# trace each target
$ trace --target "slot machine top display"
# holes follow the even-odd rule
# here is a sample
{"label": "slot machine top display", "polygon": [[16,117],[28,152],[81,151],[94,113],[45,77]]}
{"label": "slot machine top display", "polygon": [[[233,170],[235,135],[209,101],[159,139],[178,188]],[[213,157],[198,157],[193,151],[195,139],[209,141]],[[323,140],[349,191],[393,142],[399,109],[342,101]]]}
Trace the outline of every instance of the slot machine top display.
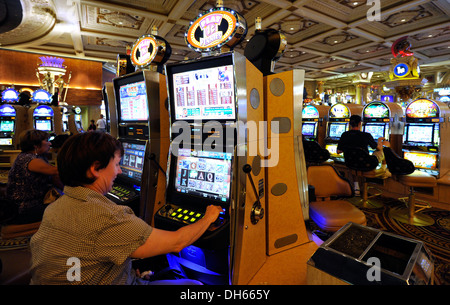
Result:
{"label": "slot machine top display", "polygon": [[1,95],[2,101],[2,102],[7,103],[17,103],[19,99],[19,92],[13,88],[8,88],[4,90],[3,90]]}

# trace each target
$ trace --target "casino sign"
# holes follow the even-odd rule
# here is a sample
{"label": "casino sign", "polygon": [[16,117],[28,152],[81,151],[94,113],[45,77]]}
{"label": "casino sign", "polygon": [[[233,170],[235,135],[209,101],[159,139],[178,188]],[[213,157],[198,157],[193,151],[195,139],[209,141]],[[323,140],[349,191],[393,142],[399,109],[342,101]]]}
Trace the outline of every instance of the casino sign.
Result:
{"label": "casino sign", "polygon": [[198,52],[212,52],[226,46],[231,49],[243,40],[247,33],[247,23],[243,16],[242,16],[233,10],[222,7],[218,7],[210,10],[204,14],[200,14],[196,19],[192,21],[190,26],[185,34],[185,39],[188,46],[192,49]]}
{"label": "casino sign", "polygon": [[149,66],[153,63],[161,63],[164,59],[167,52],[170,47],[167,42],[163,39],[157,36],[151,35],[143,35],[135,41],[132,47],[130,57],[132,63],[135,67],[140,68],[145,68]]}

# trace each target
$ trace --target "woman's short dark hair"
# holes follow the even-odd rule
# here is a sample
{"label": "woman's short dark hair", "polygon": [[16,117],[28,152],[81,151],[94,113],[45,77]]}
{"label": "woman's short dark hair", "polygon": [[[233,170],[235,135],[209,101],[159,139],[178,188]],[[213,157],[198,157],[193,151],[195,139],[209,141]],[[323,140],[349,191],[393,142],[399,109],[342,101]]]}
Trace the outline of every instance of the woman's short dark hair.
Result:
{"label": "woman's short dark hair", "polygon": [[48,140],[49,136],[47,132],[39,130],[34,129],[30,129],[25,131],[20,134],[19,139],[20,147],[22,152],[27,152],[31,151],[35,149],[35,146],[40,147],[42,143],[43,140]]}
{"label": "woman's short dark hair", "polygon": [[97,161],[99,164],[98,169],[106,168],[111,160],[115,155],[116,151],[120,151],[121,156],[123,156],[123,149],[121,142],[106,132],[95,132],[83,133],[72,136],[66,140],[58,153],[57,160],[57,165],[60,179],[64,185],[75,187],[93,183],[95,179],[86,177],[87,169]]}

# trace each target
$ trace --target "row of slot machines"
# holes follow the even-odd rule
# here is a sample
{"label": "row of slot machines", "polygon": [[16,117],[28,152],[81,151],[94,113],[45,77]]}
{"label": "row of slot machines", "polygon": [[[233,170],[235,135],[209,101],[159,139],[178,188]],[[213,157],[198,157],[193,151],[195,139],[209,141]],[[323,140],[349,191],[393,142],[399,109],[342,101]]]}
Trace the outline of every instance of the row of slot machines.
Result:
{"label": "row of slot machines", "polygon": [[[252,155],[249,151],[251,147],[260,147],[261,137],[249,138],[247,122],[264,122],[264,79],[262,73],[241,54],[232,51],[223,54],[203,57],[194,61],[165,65],[165,75],[155,71],[143,70],[115,78],[107,92],[110,111],[110,122],[117,122],[117,137],[124,147],[124,155],[120,163],[122,174],[117,176],[113,188],[106,196],[114,202],[131,206],[136,214],[154,227],[169,230],[175,230],[183,226],[194,223],[203,216],[207,206],[212,204],[221,206],[223,210],[218,219],[196,243],[177,254],[169,254],[194,278],[208,284],[246,284],[265,262],[268,253],[275,253],[309,241],[304,224],[302,211],[307,200],[299,197],[308,190],[295,194],[300,198],[290,197],[291,212],[284,216],[296,218],[291,222],[275,223],[280,216],[275,217],[275,213],[282,213],[282,209],[271,209],[273,224],[266,227],[267,220],[259,221],[264,217],[270,217],[265,211],[266,186],[267,180],[266,171],[261,165],[264,161],[260,154]],[[285,89],[303,86],[304,74],[291,72],[284,77],[296,79]],[[300,183],[289,190],[308,189],[294,169],[289,183]],[[280,158],[280,162],[289,162],[289,169],[299,161],[293,154],[301,148],[291,143],[292,158]],[[294,234],[278,233],[284,226],[301,231]],[[285,190],[278,194],[275,187],[274,201],[291,192]],[[295,168],[307,171],[303,163]],[[301,127],[299,112],[296,126]],[[264,133],[258,129],[254,134],[259,136]],[[288,140],[293,140],[293,127]],[[295,105],[291,95],[291,109]],[[295,96],[296,100],[302,100],[302,96]],[[271,246],[265,244],[272,239]],[[300,132],[295,139],[301,139]],[[266,239],[266,233],[273,236]]]}
{"label": "row of slot machines", "polygon": [[450,168],[449,161],[446,156],[449,148],[446,139],[448,135],[449,113],[450,109],[447,104],[429,99],[421,98],[408,103],[404,111],[398,103],[386,103],[378,101],[371,102],[364,106],[355,104],[345,104],[339,103],[332,106],[312,105],[304,106],[302,114],[302,135],[309,140],[314,140],[329,151],[332,159],[336,162],[343,163],[343,155],[337,153],[337,144],[343,132],[349,130],[349,119],[351,115],[356,114],[361,116],[363,121],[362,130],[371,134],[376,141],[381,136],[391,142],[391,148],[400,156],[412,161],[417,169],[428,173],[438,178],[446,174]]}

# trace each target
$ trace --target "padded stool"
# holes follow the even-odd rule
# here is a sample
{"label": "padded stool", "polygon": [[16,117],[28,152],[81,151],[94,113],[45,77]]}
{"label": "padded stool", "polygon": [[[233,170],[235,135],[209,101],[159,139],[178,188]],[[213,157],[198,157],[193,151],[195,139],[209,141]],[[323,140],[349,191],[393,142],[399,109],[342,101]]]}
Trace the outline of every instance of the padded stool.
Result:
{"label": "padded stool", "polygon": [[32,235],[37,232],[41,223],[42,222],[34,222],[36,223],[24,224],[16,224],[6,225],[2,226],[1,231],[1,238],[4,239],[10,239],[19,237],[28,236]]}
{"label": "padded stool", "polygon": [[354,193],[349,181],[344,178],[330,165],[322,165],[318,166],[311,166],[307,168],[308,180],[308,184],[314,186],[316,200],[309,204],[310,217],[322,230],[330,232],[335,232],[349,222],[353,222],[362,225],[366,225],[366,218],[364,213],[348,201],[341,198],[344,197],[352,197]]}
{"label": "padded stool", "polygon": [[399,199],[407,204],[407,209],[395,210],[391,210],[389,214],[390,216],[398,221],[418,226],[424,226],[431,225],[435,222],[432,218],[419,212],[427,208],[431,208],[431,205],[425,201],[416,199],[414,188],[417,187],[428,187],[432,188],[437,186],[437,181],[436,177],[421,171],[415,169],[413,163],[409,160],[401,158],[390,148],[383,148],[388,167],[393,175],[395,175],[397,181],[406,186],[409,187],[409,193],[407,197],[399,198]]}
{"label": "padded stool", "polygon": [[349,222],[356,223],[362,225],[366,225],[366,218],[363,212],[346,200],[330,200],[326,201],[317,201],[310,203],[310,218],[322,229],[329,232],[335,232]]}

